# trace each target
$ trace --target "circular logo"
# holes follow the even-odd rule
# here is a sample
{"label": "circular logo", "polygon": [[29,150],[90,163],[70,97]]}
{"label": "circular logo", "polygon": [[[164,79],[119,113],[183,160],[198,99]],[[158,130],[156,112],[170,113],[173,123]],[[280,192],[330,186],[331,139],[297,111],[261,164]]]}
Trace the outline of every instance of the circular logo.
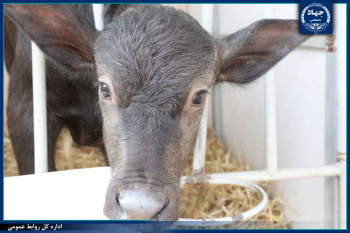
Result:
{"label": "circular logo", "polygon": [[328,27],[330,20],[330,13],[328,9],[324,6],[318,3],[314,3],[309,5],[304,8],[301,14],[301,19],[302,23],[305,27],[306,28],[312,32],[317,33],[322,31]]}

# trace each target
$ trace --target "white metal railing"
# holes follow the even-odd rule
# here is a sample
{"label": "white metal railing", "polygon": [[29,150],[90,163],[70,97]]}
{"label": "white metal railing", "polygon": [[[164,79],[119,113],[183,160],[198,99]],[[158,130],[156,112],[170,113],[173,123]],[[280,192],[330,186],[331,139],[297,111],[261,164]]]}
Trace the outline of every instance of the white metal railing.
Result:
{"label": "white metal railing", "polygon": [[[208,107],[209,102],[208,99],[207,99],[203,113],[199,128],[196,142],[194,150],[193,161],[193,174],[204,174],[205,159],[206,151],[207,124],[208,118],[208,111],[207,113],[209,106]],[[213,23],[214,9],[214,5],[212,4],[202,4],[201,19],[201,23],[202,27],[210,33],[212,33]]]}
{"label": "white metal railing", "polygon": [[[276,101],[275,78],[275,70],[271,69],[266,73],[264,78],[265,90],[265,121],[266,129],[265,133],[266,147],[266,169],[271,173],[276,172],[278,166],[277,165],[277,132],[276,109]],[[263,7],[264,18],[273,18],[273,5],[269,4],[265,4]]]}
{"label": "white metal railing", "polygon": [[33,110],[34,132],[34,147],[35,151],[34,156],[35,165],[34,169],[36,174],[41,173],[48,172],[48,162],[47,127],[47,119],[46,96],[46,78],[45,57],[44,55],[34,42],[31,42],[32,54],[32,65],[33,99]]}
{"label": "white metal railing", "polygon": [[[205,175],[208,183],[235,183],[234,179],[238,179],[253,182],[268,181],[301,178],[324,176],[335,176],[339,177],[339,224],[339,228],[346,229],[346,66],[345,62],[346,52],[346,31],[341,31],[346,25],[346,9],[339,7],[335,4],[337,11],[335,15],[336,33],[337,36],[336,45],[338,49],[336,53],[336,71],[335,75],[338,86],[338,162],[333,165],[328,165],[320,167],[278,169],[277,162],[276,110],[275,102],[274,71],[268,72],[265,78],[266,120],[266,146],[267,166],[266,170],[212,174],[213,175]],[[33,93],[35,145],[35,173],[47,172],[47,137],[46,114],[46,97],[45,74],[45,59],[43,55],[34,43],[32,43],[33,77]],[[195,178],[204,175],[207,119],[207,103],[200,125],[193,162],[193,175],[180,178],[182,185],[190,181],[196,183],[201,183],[200,179]],[[213,4],[202,4],[202,25],[208,32],[212,32],[213,12]],[[103,8],[103,4],[93,4],[93,8],[95,20],[95,25],[98,30],[102,30],[103,26],[103,21],[102,16]],[[269,5],[264,6],[265,17],[271,17],[273,11]]]}
{"label": "white metal railing", "polygon": [[104,26],[103,19],[103,14],[104,4],[92,4],[93,10],[94,20],[96,29],[100,31],[103,30]]}

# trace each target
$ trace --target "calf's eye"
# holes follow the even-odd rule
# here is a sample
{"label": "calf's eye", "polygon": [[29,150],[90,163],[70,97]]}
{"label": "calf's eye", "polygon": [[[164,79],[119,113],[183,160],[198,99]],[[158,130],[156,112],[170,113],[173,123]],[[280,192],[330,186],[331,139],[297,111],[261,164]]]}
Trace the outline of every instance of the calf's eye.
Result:
{"label": "calf's eye", "polygon": [[101,96],[103,99],[108,100],[112,97],[111,96],[110,90],[107,84],[102,82],[100,84],[100,88]]}
{"label": "calf's eye", "polygon": [[200,107],[204,101],[207,93],[209,91],[205,90],[201,90],[197,92],[196,92],[192,100],[192,101],[191,105],[194,107]]}

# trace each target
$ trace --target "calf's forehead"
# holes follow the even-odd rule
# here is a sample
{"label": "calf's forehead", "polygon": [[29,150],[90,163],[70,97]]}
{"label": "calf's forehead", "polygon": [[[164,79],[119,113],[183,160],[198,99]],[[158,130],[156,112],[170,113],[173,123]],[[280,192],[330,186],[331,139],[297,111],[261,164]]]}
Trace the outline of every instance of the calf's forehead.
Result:
{"label": "calf's forehead", "polygon": [[145,6],[138,7],[122,15],[106,26],[105,30],[101,33],[96,43],[96,58],[99,75],[105,75],[109,76],[115,84],[117,88],[126,88],[131,85],[136,86],[140,89],[144,87],[153,88],[183,88],[187,86],[196,78],[213,75],[217,57],[214,39],[205,31],[201,27],[196,20],[187,14],[169,7],[159,6]]}

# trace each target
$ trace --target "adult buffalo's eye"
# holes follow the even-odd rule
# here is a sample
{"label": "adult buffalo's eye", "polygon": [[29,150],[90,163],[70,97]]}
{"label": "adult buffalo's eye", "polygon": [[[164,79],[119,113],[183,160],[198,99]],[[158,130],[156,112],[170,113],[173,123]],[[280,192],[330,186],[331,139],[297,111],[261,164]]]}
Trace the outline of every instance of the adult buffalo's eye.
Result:
{"label": "adult buffalo's eye", "polygon": [[103,99],[108,100],[112,97],[111,96],[110,90],[107,84],[102,82],[100,84],[100,89],[101,95]]}
{"label": "adult buffalo's eye", "polygon": [[192,101],[191,105],[194,107],[200,107],[204,101],[207,93],[209,91],[205,90],[201,90],[197,92],[196,92],[192,100]]}

